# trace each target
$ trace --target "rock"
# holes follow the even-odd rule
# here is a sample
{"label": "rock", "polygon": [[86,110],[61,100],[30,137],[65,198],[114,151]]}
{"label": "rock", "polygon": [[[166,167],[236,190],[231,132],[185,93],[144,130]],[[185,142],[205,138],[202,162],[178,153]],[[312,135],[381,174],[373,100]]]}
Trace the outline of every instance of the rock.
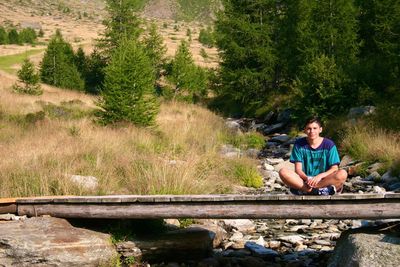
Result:
{"label": "rock", "polygon": [[142,252],[142,260],[150,262],[167,262],[171,261],[178,262],[182,262],[188,260],[199,260],[208,257],[212,252],[214,234],[205,229],[194,227],[188,227],[188,228],[171,231],[164,234],[160,234],[156,236],[150,236],[143,239],[132,240]]}
{"label": "rock", "polygon": [[39,22],[29,21],[22,21],[20,24],[20,26],[22,29],[29,28],[36,30],[38,30],[38,31],[42,29],[42,27],[40,23]]}
{"label": "rock", "polygon": [[236,131],[240,131],[241,126],[240,125],[237,121],[229,120],[225,122],[226,127],[231,130]]}
{"label": "rock", "polygon": [[292,113],[290,109],[286,109],[284,110],[278,114],[277,118],[277,122],[285,123],[285,124],[289,122],[291,117],[291,115]]}
{"label": "rock", "polygon": [[278,123],[276,124],[270,125],[266,127],[262,130],[265,135],[269,135],[270,134],[275,133],[284,127],[287,124],[280,122],[282,123]]}
{"label": "rock", "polygon": [[308,228],[308,226],[306,225],[297,225],[292,227],[288,230],[291,232],[298,232],[299,230],[303,230]]}
{"label": "rock", "polygon": [[326,240],[314,240],[313,242],[316,244],[323,246],[332,246],[331,242],[330,242]]}
{"label": "rock", "polygon": [[228,233],[222,227],[217,224],[211,223],[212,222],[208,222],[200,225],[198,224],[194,224],[189,227],[192,227],[205,229],[209,231],[213,234],[213,246],[214,248],[219,247],[223,240],[227,238]]}
{"label": "rock", "polygon": [[266,157],[265,162],[268,164],[272,165],[276,165],[284,161],[282,158],[267,158]]}
{"label": "rock", "polygon": [[0,214],[0,221],[15,221],[24,220],[28,218],[24,215],[25,216],[18,216],[14,214],[7,213],[5,214]]}
{"label": "rock", "polygon": [[254,242],[246,242],[244,247],[250,251],[251,251],[252,255],[259,257],[266,258],[273,258],[280,255],[277,252],[271,249],[266,248],[257,244]]}
{"label": "rock", "polygon": [[378,182],[381,181],[381,176],[377,171],[373,171],[375,172],[370,173],[370,175],[365,178],[365,180],[370,181]]}
{"label": "rock", "polygon": [[118,253],[125,258],[132,257],[136,258],[134,259],[140,261],[142,257],[142,253],[140,249],[138,248],[134,242],[130,241],[125,241],[121,242],[118,242],[116,245]]}
{"label": "rock", "polygon": [[352,230],[343,232],[337,244],[332,256],[330,258],[328,264],[329,267],[338,267],[367,266],[398,266],[400,262],[400,237],[396,233],[384,232],[373,232],[370,230],[363,229],[361,230]]}
{"label": "rock", "polygon": [[378,186],[374,186],[373,189],[373,193],[383,194],[387,191],[382,187]]}
{"label": "rock", "polygon": [[164,222],[168,228],[176,229],[180,228],[180,223],[178,219],[164,219]]}
{"label": "rock", "polygon": [[348,166],[350,162],[354,161],[353,160],[350,156],[346,155],[345,155],[342,159],[339,166],[341,168]]}
{"label": "rock", "polygon": [[225,158],[236,158],[240,157],[240,149],[236,148],[231,145],[224,145],[221,147],[220,154],[221,156]]}
{"label": "rock", "polygon": [[264,248],[265,244],[265,241],[263,237],[261,236],[260,236],[255,243],[258,245],[263,246]]}
{"label": "rock", "polygon": [[63,219],[47,217],[38,217],[20,221],[4,222],[0,224],[0,266],[84,266],[109,266],[116,259],[117,253],[110,241],[111,239],[109,235],[88,230],[74,227],[67,221]]}
{"label": "rock", "polygon": [[272,137],[272,138],[268,140],[272,142],[284,143],[288,142],[291,138],[291,137],[285,134],[280,134],[282,135],[277,135]]}
{"label": "rock", "polygon": [[282,168],[286,168],[290,170],[294,171],[294,164],[292,163],[288,160],[287,160],[285,161],[284,161],[274,166],[275,170],[275,171],[279,172]]}
{"label": "rock", "polygon": [[265,163],[262,165],[265,170],[270,171],[274,171],[274,167],[271,165],[267,163]]}
{"label": "rock", "polygon": [[367,172],[371,174],[371,173],[376,172],[383,167],[385,166],[383,165],[385,164],[381,163],[378,162],[373,164],[369,166],[368,165]]}
{"label": "rock", "polygon": [[260,152],[260,150],[252,148],[248,149],[243,153],[248,157],[253,158],[257,158]]}
{"label": "rock", "polygon": [[386,172],[386,173],[382,175],[381,180],[386,183],[392,183],[390,182],[398,181],[398,179],[396,177],[392,176],[390,171]]}
{"label": "rock", "polygon": [[222,256],[227,257],[241,257],[250,256],[251,254],[251,252],[247,250],[243,249],[239,249],[241,250],[226,250],[222,252]]}
{"label": "rock", "polygon": [[304,240],[303,236],[297,235],[291,235],[287,236],[281,236],[280,235],[279,240],[286,242],[287,242],[294,245],[299,244],[300,244],[305,241]]}
{"label": "rock", "polygon": [[230,228],[233,228],[243,233],[254,233],[256,228],[254,223],[250,220],[246,219],[226,219],[222,221],[224,222],[223,223]]}
{"label": "rock", "polygon": [[398,191],[400,188],[400,182],[396,182],[398,183],[393,183],[389,185],[388,184],[388,189],[391,191]]}
{"label": "rock", "polygon": [[351,108],[348,114],[348,118],[351,119],[353,119],[358,118],[362,116],[366,116],[371,114],[374,113],[376,108],[373,106],[361,106],[363,107],[359,107]]}
{"label": "rock", "polygon": [[235,232],[229,239],[229,241],[236,242],[242,240],[244,236],[243,235],[241,232]]}
{"label": "rock", "polygon": [[96,177],[90,176],[72,175],[70,178],[71,181],[79,186],[89,190],[93,190],[97,188],[98,184],[98,180]]}
{"label": "rock", "polygon": [[272,249],[276,249],[280,248],[281,244],[281,242],[276,240],[273,240],[268,242],[268,247]]}

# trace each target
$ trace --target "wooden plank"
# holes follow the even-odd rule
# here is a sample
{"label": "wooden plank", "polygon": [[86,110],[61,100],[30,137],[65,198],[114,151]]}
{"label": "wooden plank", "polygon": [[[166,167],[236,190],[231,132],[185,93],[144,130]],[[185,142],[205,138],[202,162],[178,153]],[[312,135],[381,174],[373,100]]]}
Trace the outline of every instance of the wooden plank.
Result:
{"label": "wooden plank", "polygon": [[289,218],[298,219],[303,218],[358,219],[371,219],[400,218],[400,203],[389,199],[386,201],[379,200],[369,201],[355,200],[327,201],[320,201],[316,200],[302,201],[295,200],[291,201],[263,201],[244,203],[233,203],[229,202],[213,203],[208,202],[204,203],[199,202],[166,204],[164,203],[125,203],[115,204],[111,203],[105,204],[42,204],[29,205],[21,204],[18,205],[18,214],[22,215],[35,216],[48,214],[55,217],[78,218],[172,218],[257,218],[261,219],[282,218]]}
{"label": "wooden plank", "polygon": [[16,214],[17,212],[17,205],[14,203],[0,203],[0,214],[4,214],[11,213]]}

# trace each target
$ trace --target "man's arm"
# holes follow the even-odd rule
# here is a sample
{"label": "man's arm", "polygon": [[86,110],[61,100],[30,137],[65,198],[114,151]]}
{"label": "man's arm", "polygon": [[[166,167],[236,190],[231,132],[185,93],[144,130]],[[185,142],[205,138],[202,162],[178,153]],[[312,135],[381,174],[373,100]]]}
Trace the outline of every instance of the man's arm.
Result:
{"label": "man's arm", "polygon": [[321,173],[317,175],[312,179],[310,179],[307,183],[309,186],[314,187],[323,179],[329,175],[335,172],[339,169],[338,165],[333,165],[325,172]]}
{"label": "man's arm", "polygon": [[300,162],[296,162],[294,163],[295,165],[295,170],[296,174],[298,174],[303,181],[307,182],[308,180],[308,179],[307,175],[303,172],[302,167],[302,163]]}

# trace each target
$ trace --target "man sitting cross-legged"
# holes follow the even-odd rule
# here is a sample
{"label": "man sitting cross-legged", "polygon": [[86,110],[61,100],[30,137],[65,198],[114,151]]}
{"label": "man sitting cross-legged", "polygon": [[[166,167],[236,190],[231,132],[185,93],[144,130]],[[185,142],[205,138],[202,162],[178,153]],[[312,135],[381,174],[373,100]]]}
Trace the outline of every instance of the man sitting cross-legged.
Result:
{"label": "man sitting cross-legged", "polygon": [[283,182],[290,187],[290,191],[294,194],[300,195],[304,194],[321,195],[332,195],[336,193],[340,193],[343,189],[343,185],[347,177],[347,172],[344,170],[339,170],[339,166],[340,160],[337,148],[333,141],[327,138],[321,137],[320,134],[322,131],[322,122],[316,117],[312,117],[305,123],[304,131],[308,137],[301,138],[296,141],[290,157],[290,161],[295,164],[295,171],[284,168],[278,172]]}

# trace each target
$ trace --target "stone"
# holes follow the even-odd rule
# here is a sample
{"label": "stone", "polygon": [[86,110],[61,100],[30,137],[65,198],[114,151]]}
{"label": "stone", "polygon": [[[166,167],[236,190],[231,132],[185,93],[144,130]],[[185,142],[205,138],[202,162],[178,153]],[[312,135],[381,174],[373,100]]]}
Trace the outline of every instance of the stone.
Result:
{"label": "stone", "polygon": [[24,215],[25,216],[18,216],[14,214],[7,213],[5,214],[0,214],[0,221],[15,221],[24,220],[28,218]]}
{"label": "stone", "polygon": [[251,254],[252,253],[248,250],[242,249],[238,249],[240,250],[226,250],[221,253],[223,257],[241,257],[250,256]]}
{"label": "stone", "polygon": [[398,181],[398,179],[396,177],[392,176],[390,171],[386,172],[385,174],[383,174],[381,178],[382,182],[389,183],[396,181]]}
{"label": "stone", "polygon": [[292,163],[288,160],[287,160],[285,161],[284,161],[274,166],[276,172],[278,172],[283,168],[284,168],[294,171],[294,164]]}
{"label": "stone", "polygon": [[291,137],[285,134],[280,134],[282,135],[277,135],[272,137],[272,138],[268,140],[274,142],[284,143],[288,142],[291,138]]}
{"label": "stone", "polygon": [[254,233],[256,228],[254,223],[251,220],[247,219],[227,219],[223,220],[223,222],[227,227],[236,229],[238,231],[244,233]]}
{"label": "stone", "polygon": [[116,260],[117,253],[111,242],[111,237],[107,234],[100,233],[85,229],[77,228],[73,227],[69,222],[63,219],[48,217],[37,217],[19,221],[13,221],[0,223],[0,238],[1,242],[0,251],[0,266],[19,266],[23,267],[34,266],[106,266],[113,264],[111,263]]}
{"label": "stone", "polygon": [[382,163],[376,162],[378,163],[375,163],[369,166],[368,167],[366,171],[371,174],[371,173],[376,172],[380,169],[384,167],[384,164]]}
{"label": "stone", "polygon": [[236,131],[240,130],[241,126],[240,125],[237,121],[229,120],[225,122],[226,127],[229,129],[232,129],[230,130]]}
{"label": "stone", "polygon": [[270,171],[274,171],[274,167],[271,165],[267,163],[265,163],[262,165],[265,170]]}
{"label": "stone", "polygon": [[164,219],[164,221],[165,225],[169,228],[177,229],[180,228],[180,223],[178,219]]}
{"label": "stone", "polygon": [[276,240],[273,240],[268,242],[268,247],[272,249],[276,249],[280,248],[281,244],[281,242]]}
{"label": "stone", "polygon": [[265,162],[268,164],[272,165],[276,165],[284,161],[282,158],[267,158],[266,157]]}
{"label": "stone", "polygon": [[381,175],[376,171],[373,172],[369,174],[371,175],[369,175],[364,179],[368,181],[380,182],[381,180]]}
{"label": "stone", "polygon": [[391,191],[398,191],[400,188],[400,182],[396,182],[398,183],[393,183],[388,185],[388,189]]}
{"label": "stone", "polygon": [[294,245],[298,244],[302,244],[300,243],[304,242],[304,237],[299,235],[290,235],[286,236],[280,236],[278,239],[282,241],[287,242]]}
{"label": "stone", "polygon": [[244,236],[243,235],[241,232],[235,232],[229,239],[229,241],[236,242],[242,240]]}
{"label": "stone", "polygon": [[213,245],[214,233],[199,227],[189,227],[186,228],[168,232],[152,236],[147,236],[142,239],[136,238],[132,240],[141,251],[142,253],[142,260],[150,262],[181,262],[189,260],[200,260],[207,257],[212,253]]}
{"label": "stone", "polygon": [[97,188],[98,184],[98,180],[96,177],[92,176],[86,176],[76,175],[72,175],[71,177],[70,175],[70,180],[77,185],[89,190],[93,190]]}
{"label": "stone", "polygon": [[297,225],[292,227],[288,230],[291,232],[297,232],[308,228],[308,225]]}
{"label": "stone", "polygon": [[142,253],[140,249],[138,248],[134,242],[130,241],[121,241],[123,242],[118,242],[116,245],[118,253],[125,258],[132,257],[136,258],[135,259],[135,260],[140,261],[142,257]]}
{"label": "stone", "polygon": [[244,247],[250,251],[251,251],[252,255],[263,258],[273,258],[280,255],[277,252],[272,249],[269,249],[259,245],[254,242],[246,242]]}
{"label": "stone", "polygon": [[263,133],[266,135],[268,135],[274,133],[275,133],[285,127],[286,124],[281,122],[282,123],[279,123],[271,125],[268,126],[263,129]]}
{"label": "stone", "polygon": [[362,116],[366,116],[371,114],[375,112],[376,108],[373,106],[360,106],[362,107],[358,107],[352,108],[350,109],[348,115],[347,115],[349,119],[353,119],[358,118]]}
{"label": "stone", "polygon": [[332,267],[373,266],[398,266],[400,262],[400,237],[395,233],[374,231],[366,229],[362,229],[360,230],[351,230],[343,232],[334,250],[333,254],[330,258],[327,266]]}
{"label": "stone", "polygon": [[378,186],[373,186],[373,193],[383,194],[387,191],[382,187]]}
{"label": "stone", "polygon": [[251,149],[247,149],[244,153],[247,157],[253,158],[257,158],[260,152],[260,150],[259,149],[249,148]]}
{"label": "stone", "polygon": [[314,243],[322,246],[330,246],[332,245],[331,242],[330,242],[326,240],[318,239],[320,240],[313,240]]}
{"label": "stone", "polygon": [[265,245],[265,241],[263,237],[261,235],[255,242],[256,244],[264,247]]}
{"label": "stone", "polygon": [[342,159],[339,166],[341,168],[348,166],[353,160],[350,156],[346,155],[342,158]]}
{"label": "stone", "polygon": [[201,224],[194,224],[188,227],[192,227],[205,229],[211,232],[213,237],[213,248],[219,247],[223,240],[227,238],[228,234],[222,227],[217,224],[211,222],[207,222],[200,225]]}

